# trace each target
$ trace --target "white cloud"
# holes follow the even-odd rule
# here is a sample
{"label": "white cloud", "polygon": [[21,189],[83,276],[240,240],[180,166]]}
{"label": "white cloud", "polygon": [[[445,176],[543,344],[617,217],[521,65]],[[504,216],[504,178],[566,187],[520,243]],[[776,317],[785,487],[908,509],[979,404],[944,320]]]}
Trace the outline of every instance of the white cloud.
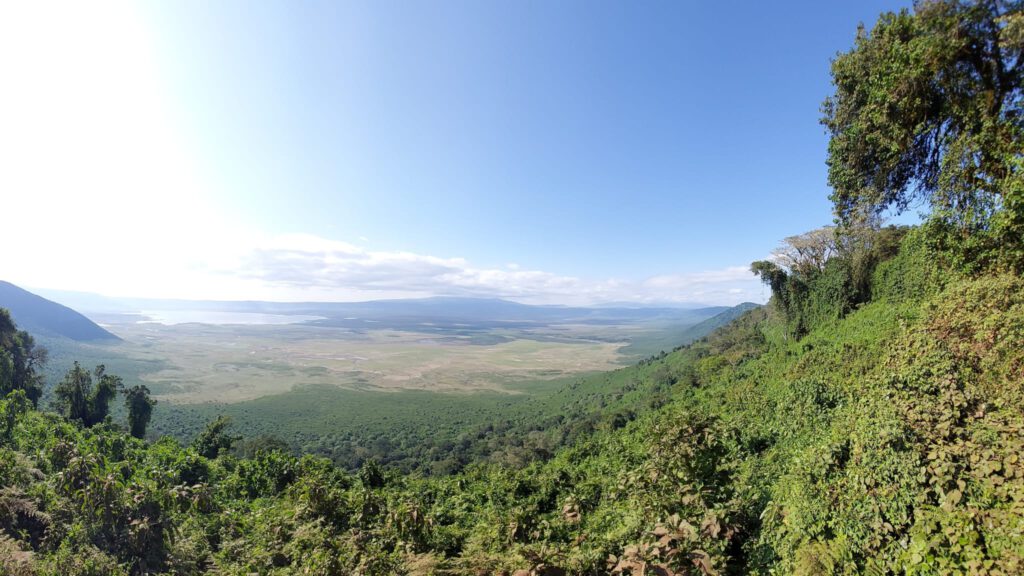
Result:
{"label": "white cloud", "polygon": [[509,298],[528,303],[597,304],[608,302],[733,304],[748,300],[763,301],[760,285],[746,267],[733,267],[689,274],[663,275],[640,281],[611,279],[591,280],[521,267],[480,268],[461,258],[446,258],[401,251],[374,251],[350,244],[306,235],[290,235],[263,239],[257,247],[237,256],[232,265],[207,270],[220,276],[259,285],[261,293],[273,293],[280,299],[297,300],[336,299],[340,300],[447,295]]}

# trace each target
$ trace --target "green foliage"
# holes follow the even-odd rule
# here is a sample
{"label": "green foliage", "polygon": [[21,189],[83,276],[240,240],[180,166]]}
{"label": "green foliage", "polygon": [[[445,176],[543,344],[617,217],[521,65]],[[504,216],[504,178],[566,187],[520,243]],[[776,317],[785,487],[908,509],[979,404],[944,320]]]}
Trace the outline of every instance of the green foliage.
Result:
{"label": "green foliage", "polygon": [[940,272],[939,258],[929,241],[925,230],[916,229],[908,233],[895,256],[880,263],[873,273],[872,294],[874,298],[900,302],[905,301],[920,302],[936,294],[943,284],[944,276],[951,275],[950,271]]}
{"label": "green foliage", "polygon": [[129,429],[132,436],[140,439],[145,437],[146,428],[151,418],[153,409],[157,401],[150,397],[150,392],[147,386],[143,385],[137,385],[132,387],[124,389],[125,399]]}
{"label": "green foliage", "polygon": [[5,398],[0,398],[0,439],[10,439],[17,418],[29,409],[30,403],[25,392],[21,390],[18,390],[7,394]]}
{"label": "green foliage", "polygon": [[861,30],[853,50],[836,58],[831,69],[837,93],[825,102],[823,123],[830,129],[829,176],[836,215],[844,223],[891,208],[903,211],[920,198],[928,202],[932,210],[926,230],[930,242],[958,271],[973,273],[992,267],[1010,267],[1019,272],[1024,264],[1020,247],[1024,238],[1024,204],[1021,200],[1024,134],[1024,44],[1021,39],[1022,2],[940,0],[915,4],[914,12],[884,13],[870,33]]}
{"label": "green foliage", "polygon": [[27,332],[18,330],[7,310],[0,307],[0,396],[16,391],[22,391],[35,407],[42,394],[42,376],[37,372],[47,360],[47,351],[43,348],[36,346],[34,339]]}
{"label": "green foliage", "polygon": [[[98,365],[91,374],[76,362],[73,367],[65,376],[62,382],[58,384],[54,392],[54,406],[56,410],[70,420],[87,427],[94,426],[105,421],[109,415],[110,403],[122,386],[122,382],[119,377],[107,374],[103,365]],[[96,378],[95,384],[92,377]]]}
{"label": "green foliage", "polygon": [[[799,338],[815,327],[841,319],[857,307],[872,299],[872,277],[879,264],[891,259],[898,251],[901,240],[908,230],[903,227],[879,227],[874,223],[845,226],[841,229],[823,228],[804,235],[787,238],[784,246],[776,251],[780,262],[766,261],[753,262],[750,269],[772,289],[772,303],[786,321],[786,334]],[[805,259],[806,248],[801,248],[809,239],[818,247],[812,259]],[[831,240],[826,240],[825,233],[835,236]],[[779,263],[785,263],[789,270],[783,268]]]}
{"label": "green foliage", "polygon": [[832,134],[829,146],[829,177],[838,216],[844,221],[859,212],[878,212],[892,205],[903,210],[921,194],[947,219],[962,227],[984,226],[1002,195],[1006,179],[1015,175],[1014,161],[1024,144],[1020,121],[1022,111],[1022,61],[1019,40],[1007,27],[1007,18],[1019,19],[1021,2],[939,0],[916,4],[914,12],[884,13],[870,32],[860,30],[853,50],[836,58],[831,69],[837,93],[825,102],[823,122]]}
{"label": "green foliage", "polygon": [[241,439],[241,437],[232,435],[227,432],[227,428],[231,425],[231,419],[226,416],[220,416],[208,423],[206,427],[194,440],[192,446],[202,456],[212,459],[230,450],[234,443]]}
{"label": "green foliage", "polygon": [[[1002,209],[996,213],[992,223],[991,250],[996,261],[1019,274],[1024,272],[1024,157],[1018,157],[1013,160],[1013,173],[1003,181],[1002,194]],[[1024,16],[1019,16],[1017,22],[1024,22]]]}
{"label": "green foliage", "polygon": [[436,476],[458,472],[472,462],[485,461],[519,466],[550,455],[597,429],[629,421],[665,403],[678,371],[689,365],[686,361],[661,354],[629,367],[607,373],[515,384],[511,392],[442,393],[423,391],[401,391],[389,392],[350,390],[334,386],[305,386],[283,394],[232,404],[188,405],[162,404],[159,409],[162,416],[153,422],[154,431],[190,440],[200,433],[206,423],[222,414],[230,416],[239,429],[255,436],[236,445],[235,454],[253,456],[258,448],[250,445],[261,437],[291,440],[285,451],[316,454],[330,458],[337,465],[354,473],[370,458],[385,468]]}
{"label": "green foliage", "polygon": [[358,474],[358,477],[363,486],[370,488],[379,488],[385,485],[386,482],[384,474],[379,465],[376,461],[371,459],[362,466]]}
{"label": "green foliage", "polygon": [[251,459],[257,457],[258,453],[265,452],[278,451],[286,453],[292,452],[291,447],[283,440],[275,436],[267,435],[263,435],[253,438],[242,438],[233,446],[233,453],[241,458]]}
{"label": "green foliage", "polygon": [[804,333],[805,328],[799,307],[806,299],[807,284],[800,276],[788,272],[772,261],[756,261],[751,264],[751,272],[760,277],[765,284],[770,287],[772,294],[771,303],[782,312],[783,316],[788,322],[786,333],[798,336]]}

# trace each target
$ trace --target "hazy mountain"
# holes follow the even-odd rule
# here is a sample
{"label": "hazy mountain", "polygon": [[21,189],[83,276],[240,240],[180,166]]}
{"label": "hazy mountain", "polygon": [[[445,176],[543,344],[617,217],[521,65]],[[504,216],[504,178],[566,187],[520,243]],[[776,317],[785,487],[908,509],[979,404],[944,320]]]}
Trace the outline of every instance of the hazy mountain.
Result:
{"label": "hazy mountain", "polygon": [[[690,310],[691,316],[677,319],[669,318],[664,321],[656,317],[650,324],[656,326],[661,326],[661,330],[639,337],[635,337],[630,345],[620,351],[625,354],[629,354],[639,357],[646,357],[663,351],[667,352],[705,337],[718,328],[726,325],[747,311],[760,305],[748,302],[732,307],[712,307]],[[679,313],[687,310],[674,309]]]}
{"label": "hazy mountain", "polygon": [[60,336],[79,341],[104,340],[118,340],[119,338],[72,309],[27,291],[8,282],[0,281],[0,307],[7,308],[20,328],[34,334],[46,336]]}
{"label": "hazy mountain", "polygon": [[92,293],[68,290],[59,290],[33,287],[29,287],[32,292],[47,299],[60,303],[90,316],[94,313],[107,314],[127,313],[134,312],[136,308],[121,298],[110,297]]}
{"label": "hazy mountain", "polygon": [[749,310],[760,307],[761,305],[749,302],[745,302],[686,329],[680,341],[682,343],[688,343],[707,336],[717,329],[728,324]]}
{"label": "hazy mountain", "polygon": [[71,303],[87,313],[136,313],[148,311],[197,311],[317,316],[322,318],[311,323],[330,326],[350,326],[354,323],[376,322],[398,325],[421,323],[451,323],[466,322],[527,323],[578,322],[586,324],[603,324],[658,321],[662,320],[675,324],[697,324],[729,309],[725,306],[690,307],[619,305],[603,305],[599,307],[582,307],[524,304],[496,298],[444,297],[380,300],[357,302],[283,302],[113,298],[68,291],[45,291],[63,302]]}
{"label": "hazy mountain", "polygon": [[588,321],[666,318],[699,320],[711,317],[727,309],[727,307],[711,307],[696,309],[666,308],[602,307],[539,306],[518,303],[500,299],[449,297],[435,297],[422,299],[386,300],[357,303],[309,304],[302,313],[333,316],[400,317],[429,317],[453,319],[524,321],[566,321],[573,320]]}

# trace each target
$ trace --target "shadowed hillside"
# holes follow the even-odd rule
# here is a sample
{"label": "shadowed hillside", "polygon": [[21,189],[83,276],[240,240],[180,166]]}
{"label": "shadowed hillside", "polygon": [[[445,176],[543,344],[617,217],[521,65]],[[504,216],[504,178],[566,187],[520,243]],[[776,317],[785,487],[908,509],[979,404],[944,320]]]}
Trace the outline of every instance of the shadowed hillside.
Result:
{"label": "shadowed hillside", "polygon": [[118,340],[118,337],[99,326],[81,314],[72,309],[34,294],[7,282],[0,281],[0,306],[9,310],[13,318],[22,329],[41,336],[59,336],[78,341],[109,340]]}

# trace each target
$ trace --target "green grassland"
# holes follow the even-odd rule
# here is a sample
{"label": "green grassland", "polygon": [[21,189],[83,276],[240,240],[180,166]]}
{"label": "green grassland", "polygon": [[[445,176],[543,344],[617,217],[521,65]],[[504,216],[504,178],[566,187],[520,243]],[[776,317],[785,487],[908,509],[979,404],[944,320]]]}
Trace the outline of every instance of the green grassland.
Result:
{"label": "green grassland", "polygon": [[386,330],[359,333],[329,328],[289,326],[238,326],[137,324],[110,327],[126,341],[118,347],[121,354],[147,363],[166,362],[160,370],[140,375],[159,400],[175,404],[232,403],[286,392],[298,386],[323,385],[355,389],[452,391],[501,390],[503,381],[559,376],[576,372],[612,369],[622,364],[616,350],[622,345],[578,338],[570,342],[507,338],[495,344],[472,344],[467,337],[438,337],[427,334]]}

